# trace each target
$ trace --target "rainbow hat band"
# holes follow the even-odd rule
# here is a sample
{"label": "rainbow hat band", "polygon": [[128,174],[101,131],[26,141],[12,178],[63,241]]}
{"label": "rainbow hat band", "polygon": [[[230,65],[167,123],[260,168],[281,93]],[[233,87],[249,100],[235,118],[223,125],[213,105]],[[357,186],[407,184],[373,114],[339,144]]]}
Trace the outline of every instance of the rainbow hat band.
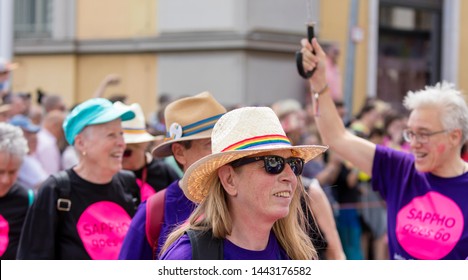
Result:
{"label": "rainbow hat band", "polygon": [[265,136],[261,136],[249,138],[233,144],[229,146],[222,150],[222,152],[230,151],[234,151],[247,150],[253,148],[264,146],[268,145],[269,146],[277,144],[285,145],[291,145],[290,141],[286,136],[282,135],[263,135]]}

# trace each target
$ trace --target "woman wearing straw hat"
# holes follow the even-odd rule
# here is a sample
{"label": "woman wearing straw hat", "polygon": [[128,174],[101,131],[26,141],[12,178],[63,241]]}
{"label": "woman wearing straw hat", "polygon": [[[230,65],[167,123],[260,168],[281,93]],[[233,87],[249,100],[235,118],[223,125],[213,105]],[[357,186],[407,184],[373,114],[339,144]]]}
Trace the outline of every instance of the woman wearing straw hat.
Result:
{"label": "woman wearing straw hat", "polygon": [[190,217],[187,223],[175,230],[168,238],[162,252],[161,259],[187,259],[198,258],[193,255],[190,235],[198,242],[198,236],[209,236],[218,243],[223,259],[317,259],[317,254],[306,231],[307,220],[301,208],[301,197],[306,194],[301,184],[300,177],[304,163],[327,150],[325,146],[292,146],[274,112],[268,107],[246,107],[227,112],[215,125],[212,135],[212,154],[197,161],[187,170],[182,182],[182,188],[186,196],[193,201],[200,204]]}
{"label": "woman wearing straw hat", "polygon": [[141,201],[144,201],[153,194],[165,188],[171,183],[180,178],[173,168],[160,159],[154,159],[148,149],[157,138],[150,134],[146,130],[146,123],[141,106],[137,103],[127,105],[119,101],[114,103],[114,106],[118,108],[127,108],[136,114],[134,119],[122,122],[122,126],[124,133],[124,139],[126,146],[123,156],[122,163],[123,169],[132,171],[136,175],[138,184],[140,188]]}
{"label": "woman wearing straw hat", "polygon": [[52,175],[41,185],[36,199],[28,213],[25,221],[18,251],[18,259],[116,259],[129,225],[138,205],[138,187],[135,181],[135,176],[129,172],[121,172],[125,143],[122,134],[121,122],[131,119],[136,115],[129,109],[115,108],[109,100],[101,98],[94,98],[86,101],[75,107],[66,118],[63,124],[66,140],[74,146],[79,156],[79,163],[72,168]]}

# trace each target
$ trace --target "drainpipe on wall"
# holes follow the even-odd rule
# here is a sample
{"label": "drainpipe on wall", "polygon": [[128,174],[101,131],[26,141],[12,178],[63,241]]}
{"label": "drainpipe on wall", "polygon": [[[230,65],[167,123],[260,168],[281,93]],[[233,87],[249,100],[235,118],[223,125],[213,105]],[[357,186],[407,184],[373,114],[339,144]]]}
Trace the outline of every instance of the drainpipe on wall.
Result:
{"label": "drainpipe on wall", "polygon": [[348,122],[351,118],[353,110],[354,79],[355,65],[355,43],[352,37],[352,32],[353,28],[357,27],[359,2],[357,0],[350,0],[350,12],[348,28],[349,28],[348,36],[346,64],[345,72],[344,91],[344,97],[345,105],[347,110],[347,114],[345,117],[345,121]]}

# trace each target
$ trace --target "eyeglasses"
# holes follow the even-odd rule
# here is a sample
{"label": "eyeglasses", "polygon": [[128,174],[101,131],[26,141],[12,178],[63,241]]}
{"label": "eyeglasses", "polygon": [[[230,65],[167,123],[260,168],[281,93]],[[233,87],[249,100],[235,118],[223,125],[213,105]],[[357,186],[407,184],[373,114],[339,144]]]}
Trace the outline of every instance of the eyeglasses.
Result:
{"label": "eyeglasses", "polygon": [[420,143],[425,143],[429,142],[429,138],[434,135],[442,133],[444,133],[448,130],[443,130],[434,132],[426,133],[416,133],[408,129],[404,129],[406,130],[403,130],[403,137],[406,142],[410,142],[415,139]]}
{"label": "eyeglasses", "polygon": [[231,166],[235,167],[239,167],[243,165],[263,160],[264,162],[264,167],[265,171],[269,174],[279,174],[283,171],[285,167],[286,162],[291,168],[294,174],[297,176],[301,175],[303,170],[304,162],[303,158],[293,157],[285,158],[278,156],[268,155],[270,156],[265,156],[249,157],[241,158],[230,163]]}
{"label": "eyeglasses", "polygon": [[133,150],[127,149],[126,149],[123,154],[123,156],[124,158],[131,157],[133,153]]}

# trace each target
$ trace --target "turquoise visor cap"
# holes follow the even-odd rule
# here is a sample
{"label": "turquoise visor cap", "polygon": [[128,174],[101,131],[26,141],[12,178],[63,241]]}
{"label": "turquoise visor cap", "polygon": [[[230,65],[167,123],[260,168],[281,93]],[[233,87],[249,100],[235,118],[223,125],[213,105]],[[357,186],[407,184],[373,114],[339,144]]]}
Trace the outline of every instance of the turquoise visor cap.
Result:
{"label": "turquoise visor cap", "polygon": [[67,141],[70,145],[74,145],[75,137],[87,126],[92,125],[103,124],[115,120],[119,118],[123,121],[131,120],[135,117],[135,113],[129,108],[118,108],[114,106],[112,102],[104,98],[92,98],[78,105],[68,114],[63,123],[64,133]]}

